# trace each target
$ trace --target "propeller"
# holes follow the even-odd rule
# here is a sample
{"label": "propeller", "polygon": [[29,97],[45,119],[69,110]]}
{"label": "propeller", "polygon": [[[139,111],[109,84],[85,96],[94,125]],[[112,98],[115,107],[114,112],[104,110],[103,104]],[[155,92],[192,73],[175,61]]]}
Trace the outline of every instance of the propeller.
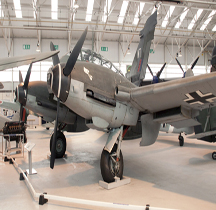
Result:
{"label": "propeller", "polygon": [[26,106],[27,96],[27,92],[29,81],[30,76],[32,67],[32,62],[29,66],[24,83],[23,82],[22,76],[20,70],[19,73],[19,78],[20,84],[16,87],[15,94],[16,99],[15,100],[19,101],[20,105],[20,121],[25,121],[25,117],[26,111],[24,108],[25,104]]}
{"label": "propeller", "polygon": [[23,80],[22,75],[20,69],[19,71],[19,83],[23,83]]}
{"label": "propeller", "polygon": [[[50,87],[55,95],[57,96],[57,111],[55,124],[51,150],[50,167],[53,170],[55,161],[56,153],[57,132],[59,112],[60,100],[64,102],[67,98],[69,92],[70,84],[71,80],[70,75],[73,69],[78,57],[86,37],[86,36],[88,28],[87,26],[85,30],[76,44],[67,61],[66,65],[60,64],[58,56],[53,56],[53,62],[54,68],[53,66],[52,72],[48,72],[48,74],[47,79],[48,77],[47,83]],[[53,50],[54,46],[52,42],[50,44],[50,49]],[[51,84],[51,80],[53,81]]]}
{"label": "propeller", "polygon": [[[199,59],[199,57],[197,57],[195,61],[192,63],[191,68],[190,68],[185,72],[182,67],[180,63],[177,58],[175,58],[177,62],[183,73],[183,78],[189,76],[193,76],[193,72],[192,71],[195,66],[197,63]],[[185,74],[189,73],[188,74],[188,75]]]}
{"label": "propeller", "polygon": [[85,30],[86,31],[84,31],[74,48],[70,55],[70,56],[63,71],[63,74],[66,76],[68,76],[71,72],[72,71],[74,66],[76,62],[82,47],[85,40],[88,28],[87,26]]}
{"label": "propeller", "polygon": [[147,63],[147,66],[153,78],[152,84],[153,83],[154,84],[155,83],[159,83],[160,81],[160,76],[164,69],[166,65],[166,61],[163,66],[161,68],[157,73],[155,77],[149,65]]}

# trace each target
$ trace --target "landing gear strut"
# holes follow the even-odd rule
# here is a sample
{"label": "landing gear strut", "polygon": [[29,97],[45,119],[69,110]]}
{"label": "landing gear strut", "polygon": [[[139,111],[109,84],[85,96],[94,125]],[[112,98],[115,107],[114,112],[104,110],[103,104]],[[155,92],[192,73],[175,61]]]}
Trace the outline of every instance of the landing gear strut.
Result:
{"label": "landing gear strut", "polygon": [[178,139],[179,139],[179,146],[183,146],[184,144],[184,139],[182,135],[181,134],[180,132]]}
{"label": "landing gear strut", "polygon": [[[61,131],[57,131],[57,135],[56,148],[56,158],[61,158],[65,155],[66,147],[66,140],[65,136]],[[52,147],[53,135],[55,134],[52,134],[50,141],[50,152]]]}
{"label": "landing gear strut", "polygon": [[113,177],[119,177],[121,180],[123,176],[123,156],[121,150],[121,146],[123,130],[123,127],[120,128],[110,132],[107,142],[107,143],[104,148],[101,155],[100,168],[101,166],[101,174],[103,178],[104,181],[108,183],[112,182],[116,179]]}

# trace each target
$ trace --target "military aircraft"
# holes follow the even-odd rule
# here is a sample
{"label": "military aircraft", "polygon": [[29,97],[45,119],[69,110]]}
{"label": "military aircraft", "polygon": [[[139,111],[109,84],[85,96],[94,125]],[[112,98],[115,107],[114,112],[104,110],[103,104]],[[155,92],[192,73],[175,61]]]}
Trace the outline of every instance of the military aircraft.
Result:
{"label": "military aircraft", "polygon": [[[84,42],[87,32],[86,28],[74,48],[66,64],[59,63],[54,66],[47,76],[47,83],[50,87],[57,98],[57,113],[53,139],[56,141],[57,128],[59,116],[59,109],[60,101],[76,113],[86,119],[87,126],[100,130],[105,130],[109,133],[107,141],[101,155],[101,161],[100,163],[102,176],[105,182],[112,182],[115,176],[122,178],[123,174],[123,156],[121,150],[122,135],[124,126],[135,126],[140,118],[142,126],[142,138],[139,146],[147,146],[155,143],[158,135],[161,123],[169,123],[173,125],[177,128],[199,125],[196,118],[199,114],[199,110],[207,108],[216,105],[216,73],[207,74],[181,79],[139,87],[140,81],[142,79],[141,74],[133,79],[136,83],[136,85],[121,75],[101,66],[88,62],[77,61],[78,56]],[[140,33],[140,42],[137,49],[131,69],[135,70],[134,72],[140,73],[142,69],[146,69],[148,57],[149,47],[154,36],[154,32],[157,21],[157,11],[148,18],[143,30]],[[55,159],[55,148],[53,145],[51,152],[50,166],[53,170]]]}

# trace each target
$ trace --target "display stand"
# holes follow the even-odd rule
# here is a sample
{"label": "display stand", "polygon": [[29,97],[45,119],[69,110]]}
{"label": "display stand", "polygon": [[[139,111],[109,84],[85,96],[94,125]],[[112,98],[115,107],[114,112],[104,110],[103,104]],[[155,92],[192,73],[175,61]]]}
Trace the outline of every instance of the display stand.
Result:
{"label": "display stand", "polygon": [[[1,144],[2,144],[0,153],[2,157],[3,158],[8,159],[4,157],[10,156],[14,156],[12,157],[15,158],[24,157],[24,134],[0,134],[1,137],[2,135],[2,139]],[[11,141],[12,136],[13,137],[18,137],[18,141]],[[17,145],[14,147],[12,146],[13,144],[13,142]],[[5,147],[4,145],[5,142]]]}
{"label": "display stand", "polygon": [[115,181],[110,183],[105,182],[100,180],[99,183],[100,186],[104,188],[109,190],[110,189],[116,188],[130,183],[131,181],[131,179],[126,177],[123,177],[120,181],[120,178],[118,177],[114,177],[115,179]]}
{"label": "display stand", "polygon": [[25,147],[25,148],[28,152],[29,165],[29,169],[26,170],[26,172],[30,175],[37,174],[37,171],[36,170],[32,168],[32,153],[31,152],[35,145],[35,144],[30,142],[26,144]]}

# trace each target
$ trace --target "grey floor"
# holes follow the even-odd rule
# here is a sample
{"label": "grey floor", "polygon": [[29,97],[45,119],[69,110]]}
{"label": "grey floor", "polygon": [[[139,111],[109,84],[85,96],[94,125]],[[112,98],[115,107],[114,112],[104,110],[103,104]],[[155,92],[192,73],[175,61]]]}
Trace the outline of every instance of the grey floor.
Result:
{"label": "grey floor", "polygon": [[[106,140],[107,134],[93,130],[82,133],[65,133],[67,140],[67,159],[56,160],[54,170],[49,169],[49,160],[46,158],[49,153],[49,144],[50,132],[41,127],[41,128],[27,130],[28,141],[36,144],[32,154],[33,166],[36,170],[38,174],[28,176],[36,192],[41,193],[46,192],[51,195],[64,196],[91,200],[145,206],[147,203],[154,207],[168,208],[188,210],[195,209],[216,209],[216,161],[212,160],[211,155],[214,150],[216,151],[216,144],[212,144],[196,140],[192,140],[185,138],[185,143],[184,147],[179,147],[178,142],[177,135],[160,133],[158,139],[154,145],[147,147],[139,147],[139,140],[124,141],[122,145],[122,149],[124,160],[124,175],[131,178],[131,183],[127,185],[111,190],[107,190],[99,186],[98,182],[102,179],[100,172],[100,158],[101,152]],[[13,165],[6,162],[0,161],[0,209],[101,209],[103,208],[89,206],[50,201],[43,205],[38,205],[38,201],[34,200],[24,181],[19,181],[19,175]],[[25,150],[24,158],[16,159],[16,161],[23,170],[28,169],[28,155]]]}

